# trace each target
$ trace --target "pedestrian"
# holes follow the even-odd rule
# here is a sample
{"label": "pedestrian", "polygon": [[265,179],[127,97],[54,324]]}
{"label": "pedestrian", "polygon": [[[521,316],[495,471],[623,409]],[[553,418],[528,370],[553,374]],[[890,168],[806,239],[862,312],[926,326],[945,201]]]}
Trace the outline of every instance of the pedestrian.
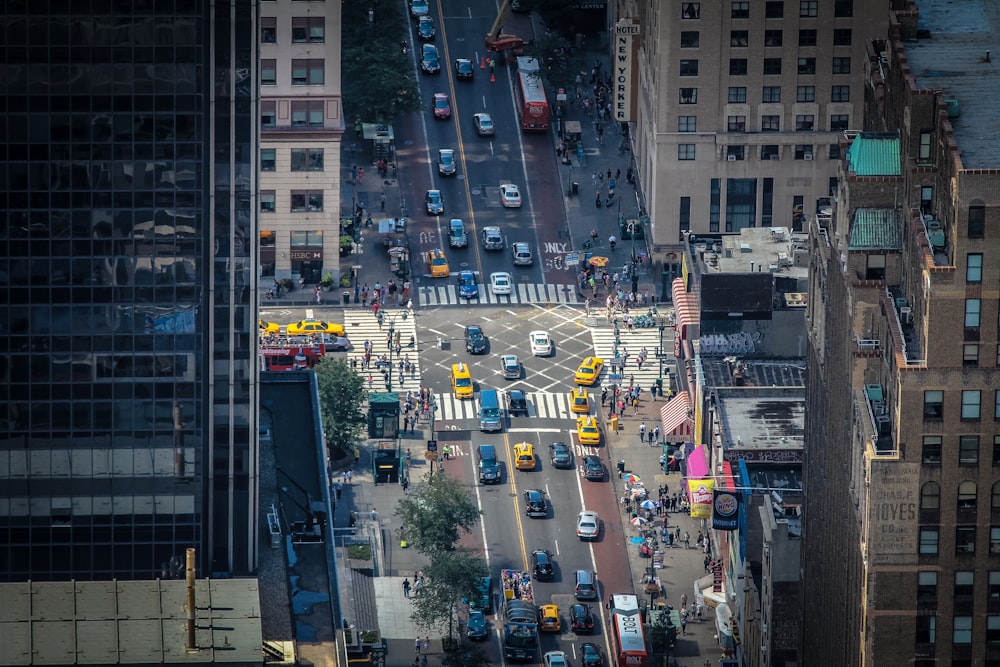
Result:
{"label": "pedestrian", "polygon": [[383,192],[381,193],[380,194],[380,209],[383,213],[385,210],[386,197],[384,192]]}
{"label": "pedestrian", "polygon": [[357,172],[358,182],[360,184],[364,182],[364,169],[363,167],[359,167]]}
{"label": "pedestrian", "polygon": [[703,561],[704,571],[705,573],[709,572],[710,558],[710,557],[706,555]]}
{"label": "pedestrian", "polygon": [[684,537],[685,548],[687,549],[690,548],[690,534],[689,532],[685,532]]}
{"label": "pedestrian", "polygon": [[696,544],[699,546],[703,546],[704,537],[702,531],[699,530],[697,534]]}
{"label": "pedestrian", "polygon": [[423,651],[425,655],[429,653],[430,649],[430,642],[429,637],[425,637],[423,641]]}
{"label": "pedestrian", "polygon": [[644,421],[640,423],[639,430],[640,440],[645,440],[646,426]]}
{"label": "pedestrian", "polygon": [[653,444],[654,438],[654,434],[652,430],[651,429],[648,433],[648,442],[651,447]]}
{"label": "pedestrian", "polygon": [[659,440],[660,431],[659,426],[655,426],[652,431],[654,441],[658,442]]}
{"label": "pedestrian", "polygon": [[682,636],[686,636],[686,628],[687,624],[686,611],[685,614],[681,619],[681,622]]}
{"label": "pedestrian", "polygon": [[420,667],[427,667],[428,665],[428,659],[426,655],[422,655],[420,661]]}
{"label": "pedestrian", "polygon": [[357,465],[359,461],[360,457],[360,450],[358,446],[353,447],[354,458],[354,462],[356,466]]}
{"label": "pedestrian", "polygon": [[415,641],[415,651],[418,655],[419,654],[421,650],[422,643],[419,637],[417,637]]}
{"label": "pedestrian", "polygon": [[351,172],[352,174],[352,178],[351,183],[353,184],[357,181],[358,173],[358,168],[355,164],[352,168]]}
{"label": "pedestrian", "polygon": [[602,388],[601,397],[601,405],[604,406],[607,400],[608,396],[608,391],[606,386]]}
{"label": "pedestrian", "polygon": [[340,499],[342,495],[343,487],[343,482],[339,480],[336,484],[335,491],[336,499]]}
{"label": "pedestrian", "polygon": [[371,511],[370,512],[370,517],[371,521],[375,522],[378,521],[378,517],[377,510],[373,507]]}
{"label": "pedestrian", "polygon": [[403,490],[405,495],[408,491],[409,485],[409,481],[408,476],[403,478],[402,485]]}
{"label": "pedestrian", "polygon": [[634,397],[632,400],[632,405],[634,409],[634,416],[638,416],[639,408],[639,401],[638,397]]}
{"label": "pedestrian", "polygon": [[405,598],[410,598],[411,585],[408,579],[404,579],[404,581],[402,584],[403,593]]}
{"label": "pedestrian", "polygon": [[449,445],[444,445],[443,450],[444,460],[446,461],[450,460],[450,456],[451,452],[450,447]]}
{"label": "pedestrian", "polygon": [[321,289],[319,285],[317,285],[315,289],[315,296],[316,304],[319,305],[322,303],[321,294]]}

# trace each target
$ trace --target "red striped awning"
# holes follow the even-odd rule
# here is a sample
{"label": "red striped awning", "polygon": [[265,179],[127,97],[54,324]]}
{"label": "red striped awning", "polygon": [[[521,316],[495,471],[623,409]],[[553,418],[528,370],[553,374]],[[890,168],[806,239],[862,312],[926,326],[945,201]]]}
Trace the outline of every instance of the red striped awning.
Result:
{"label": "red striped awning", "polygon": [[688,440],[692,439],[694,422],[690,398],[687,391],[679,392],[661,408],[661,426],[664,437],[668,439],[676,438]]}
{"label": "red striped awning", "polygon": [[683,278],[675,278],[671,286],[671,293],[675,317],[675,337],[686,340],[697,334],[688,330],[699,322],[699,315],[696,296],[687,291]]}

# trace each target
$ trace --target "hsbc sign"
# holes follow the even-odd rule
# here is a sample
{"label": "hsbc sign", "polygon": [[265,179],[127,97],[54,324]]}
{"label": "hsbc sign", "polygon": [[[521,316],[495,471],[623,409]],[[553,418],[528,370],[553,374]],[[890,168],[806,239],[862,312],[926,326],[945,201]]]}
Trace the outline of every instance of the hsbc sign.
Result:
{"label": "hsbc sign", "polygon": [[614,47],[612,56],[613,84],[612,117],[617,122],[635,122],[636,97],[638,90],[637,80],[638,76],[637,55],[641,30],[635,19],[624,18],[614,25]]}

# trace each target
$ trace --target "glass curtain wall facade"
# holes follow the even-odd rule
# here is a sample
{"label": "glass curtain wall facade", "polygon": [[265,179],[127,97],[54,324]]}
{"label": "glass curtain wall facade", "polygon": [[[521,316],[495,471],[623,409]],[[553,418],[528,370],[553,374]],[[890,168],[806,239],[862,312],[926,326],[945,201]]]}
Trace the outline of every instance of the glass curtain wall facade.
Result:
{"label": "glass curtain wall facade", "polygon": [[0,209],[0,578],[5,581],[182,577],[185,548],[197,548],[199,574],[248,574],[256,568],[256,453],[255,279],[257,113],[255,1],[245,0],[6,0],[0,7],[0,179],[4,184]]}

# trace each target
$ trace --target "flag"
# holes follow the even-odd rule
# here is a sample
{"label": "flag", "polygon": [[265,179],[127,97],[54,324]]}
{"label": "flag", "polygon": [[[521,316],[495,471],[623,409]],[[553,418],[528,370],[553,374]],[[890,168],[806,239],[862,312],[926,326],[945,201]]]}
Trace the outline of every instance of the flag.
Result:
{"label": "flag", "polygon": [[740,496],[733,492],[726,490],[715,490],[713,494],[713,511],[712,516],[714,529],[727,531],[737,529],[739,520]]}

